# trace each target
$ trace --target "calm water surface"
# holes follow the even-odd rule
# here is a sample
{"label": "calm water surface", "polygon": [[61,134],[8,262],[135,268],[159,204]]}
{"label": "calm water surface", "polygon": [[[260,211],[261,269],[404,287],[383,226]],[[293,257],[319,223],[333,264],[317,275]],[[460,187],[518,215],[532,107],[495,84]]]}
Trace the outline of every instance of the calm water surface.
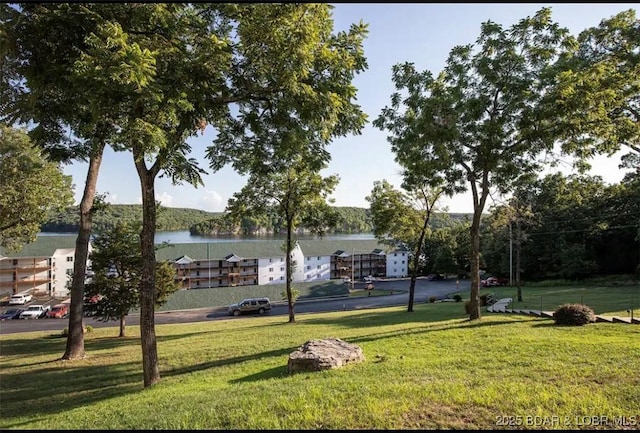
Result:
{"label": "calm water surface", "polygon": [[[228,242],[235,242],[285,240],[286,235],[272,235],[236,236],[224,235],[216,236],[212,235],[208,236],[202,235],[191,235],[189,231],[161,231],[156,233],[155,243],[169,242],[173,244],[184,243],[205,243]],[[371,240],[375,239],[373,233],[356,233],[354,234],[330,234],[323,237],[322,240]],[[37,236],[77,236],[77,232],[54,233],[52,232],[40,232]],[[296,239],[307,240],[320,239],[311,235],[298,235]]]}

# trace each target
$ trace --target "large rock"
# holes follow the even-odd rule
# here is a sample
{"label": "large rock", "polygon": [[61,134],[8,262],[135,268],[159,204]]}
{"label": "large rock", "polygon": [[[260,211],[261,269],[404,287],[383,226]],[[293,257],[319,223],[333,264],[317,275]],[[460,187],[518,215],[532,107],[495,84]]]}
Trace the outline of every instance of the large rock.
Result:
{"label": "large rock", "polygon": [[288,372],[291,373],[303,371],[318,371],[339,368],[350,363],[356,363],[364,361],[365,359],[362,349],[358,346],[336,338],[318,340],[310,340],[290,354],[288,362]]}

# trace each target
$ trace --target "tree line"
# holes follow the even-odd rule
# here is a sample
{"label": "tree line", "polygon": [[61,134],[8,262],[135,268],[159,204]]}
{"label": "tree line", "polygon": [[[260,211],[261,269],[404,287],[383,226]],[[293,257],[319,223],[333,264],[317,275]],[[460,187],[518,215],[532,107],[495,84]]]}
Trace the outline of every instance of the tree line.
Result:
{"label": "tree line", "polygon": [[[182,230],[189,230],[199,223],[215,216],[219,213],[187,208],[175,208],[160,206],[157,221],[157,230],[163,231]],[[142,206],[138,204],[107,204],[94,214],[94,223],[97,230],[115,226],[119,223],[136,223],[142,221]],[[47,221],[40,226],[40,230],[44,232],[77,232],[79,228],[79,206],[69,206],[62,211],[50,216]]]}

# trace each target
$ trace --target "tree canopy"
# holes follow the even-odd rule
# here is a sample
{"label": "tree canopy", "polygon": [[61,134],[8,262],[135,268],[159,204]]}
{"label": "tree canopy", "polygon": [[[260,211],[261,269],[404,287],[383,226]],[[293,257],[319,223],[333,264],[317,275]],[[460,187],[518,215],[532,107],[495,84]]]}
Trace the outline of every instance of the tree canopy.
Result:
{"label": "tree canopy", "polygon": [[71,176],[64,175],[59,165],[46,159],[38,148],[34,147],[25,131],[1,125],[0,126],[0,246],[12,250],[20,249],[22,245],[35,241],[41,226],[51,214],[59,211],[73,203]]}

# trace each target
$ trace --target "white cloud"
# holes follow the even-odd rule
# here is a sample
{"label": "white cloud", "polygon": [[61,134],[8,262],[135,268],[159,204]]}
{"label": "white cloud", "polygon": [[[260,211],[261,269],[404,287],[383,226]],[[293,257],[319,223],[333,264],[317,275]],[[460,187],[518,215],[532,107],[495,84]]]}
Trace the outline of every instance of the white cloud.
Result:
{"label": "white cloud", "polygon": [[167,193],[165,192],[160,195],[161,196],[156,196],[156,200],[160,202],[163,206],[167,207],[171,207],[173,201],[173,197]]}
{"label": "white cloud", "polygon": [[117,194],[106,193],[105,196],[106,196],[105,199],[106,202],[112,204],[117,204]]}
{"label": "white cloud", "polygon": [[220,194],[215,191],[211,190],[206,190],[201,200],[203,210],[214,212],[223,212],[227,204]]}

